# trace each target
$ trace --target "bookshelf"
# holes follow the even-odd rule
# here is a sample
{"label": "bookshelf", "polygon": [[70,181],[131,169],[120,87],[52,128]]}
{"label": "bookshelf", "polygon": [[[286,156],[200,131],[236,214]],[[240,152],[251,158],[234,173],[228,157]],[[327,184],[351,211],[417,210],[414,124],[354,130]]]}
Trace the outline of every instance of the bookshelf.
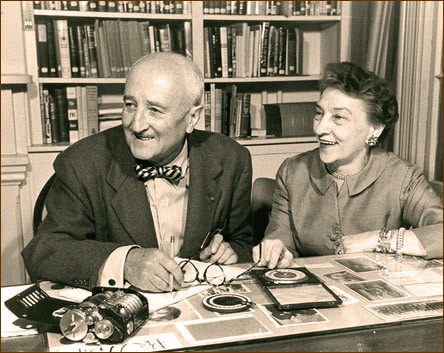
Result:
{"label": "bookshelf", "polygon": [[[352,60],[352,49],[359,49],[359,31],[351,30],[353,18],[352,11],[360,2],[341,2],[341,15],[329,16],[237,15],[204,13],[204,3],[200,1],[191,1],[189,12],[180,14],[100,12],[33,9],[33,1],[2,2],[2,31],[5,35],[5,61],[2,60],[2,99],[2,117],[2,199],[5,203],[3,219],[8,220],[3,226],[13,237],[12,246],[2,247],[2,258],[11,269],[11,278],[2,278],[4,284],[22,284],[28,282],[20,255],[22,248],[32,237],[32,218],[33,206],[42,187],[53,172],[52,164],[56,156],[68,147],[68,143],[43,143],[39,88],[41,85],[52,89],[70,86],[96,86],[103,102],[111,102],[121,97],[125,79],[121,77],[73,77],[69,78],[49,77],[40,77],[36,36],[36,20],[51,19],[63,19],[79,23],[116,20],[135,21],[149,21],[154,24],[180,25],[187,22],[191,25],[193,59],[204,72],[204,28],[208,26],[234,25],[240,23],[256,25],[266,21],[287,26],[301,26],[307,29],[308,37],[316,45],[312,47],[311,74],[302,76],[226,77],[205,78],[206,89],[236,85],[239,92],[251,94],[251,115],[256,114],[254,119],[263,123],[261,112],[261,103],[311,102],[318,99],[317,83],[320,72],[315,72],[327,59]],[[253,166],[253,179],[260,177],[274,177],[278,167],[284,159],[318,146],[313,136],[299,137],[264,137],[236,138],[251,151]],[[205,127],[202,115],[199,128]],[[20,264],[20,270],[15,264]]]}
{"label": "bookshelf", "polygon": [[[238,92],[251,94],[250,115],[253,137],[232,137],[249,149],[253,157],[254,177],[265,176],[273,177],[278,165],[287,157],[316,147],[316,140],[314,136],[294,137],[276,137],[266,136],[265,117],[262,107],[263,104],[294,102],[315,102],[318,98],[317,84],[323,67],[328,61],[346,60],[350,58],[351,44],[350,15],[352,2],[340,1],[339,14],[327,15],[292,15],[238,14],[210,13],[207,8],[208,3],[200,1],[184,1],[182,13],[160,13],[89,11],[50,9],[34,9],[33,2],[25,0],[22,4],[26,54],[29,59],[27,63],[27,72],[31,75],[33,83],[30,87],[30,113],[28,150],[31,160],[47,161],[45,164],[49,169],[56,155],[68,146],[70,142],[50,143],[43,142],[41,99],[38,87],[53,89],[69,86],[97,86],[99,100],[104,103],[118,101],[123,91],[125,77],[104,77],[100,74],[96,77],[43,77],[39,74],[38,45],[36,38],[36,24],[47,19],[61,19],[80,24],[119,21],[127,21],[148,22],[156,26],[168,24],[174,27],[188,23],[191,28],[191,42],[192,58],[205,73],[205,27],[252,26],[260,27],[265,22],[276,28],[298,28],[302,30],[303,46],[303,71],[296,75],[273,75],[242,77],[211,77],[206,74],[205,83],[206,90],[223,89],[228,86],[235,85]],[[197,128],[205,129],[205,117],[203,112]],[[266,2],[246,2],[248,7],[252,3],[268,3]]]}

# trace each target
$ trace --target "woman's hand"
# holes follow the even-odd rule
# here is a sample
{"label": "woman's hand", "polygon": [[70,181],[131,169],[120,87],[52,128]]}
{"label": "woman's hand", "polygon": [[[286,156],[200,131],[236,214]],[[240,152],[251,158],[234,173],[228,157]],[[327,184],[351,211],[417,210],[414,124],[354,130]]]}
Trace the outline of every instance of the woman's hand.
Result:
{"label": "woman's hand", "polygon": [[[353,253],[370,252],[374,251],[378,244],[378,241],[380,230],[376,230],[345,236],[343,238],[344,253]],[[412,230],[405,230],[404,235],[404,242],[401,252],[404,254],[416,256],[425,256],[427,252]],[[397,242],[397,238],[399,230],[397,229],[392,229],[393,234],[390,241],[390,248],[392,251],[396,251]]]}
{"label": "woman's hand", "polygon": [[276,267],[281,268],[285,268],[291,266],[293,260],[293,256],[289,250],[288,251],[286,247],[281,240],[277,239],[267,239],[262,241],[260,245],[255,246],[252,251],[253,261],[255,263],[259,261],[258,266],[265,266],[271,269]]}

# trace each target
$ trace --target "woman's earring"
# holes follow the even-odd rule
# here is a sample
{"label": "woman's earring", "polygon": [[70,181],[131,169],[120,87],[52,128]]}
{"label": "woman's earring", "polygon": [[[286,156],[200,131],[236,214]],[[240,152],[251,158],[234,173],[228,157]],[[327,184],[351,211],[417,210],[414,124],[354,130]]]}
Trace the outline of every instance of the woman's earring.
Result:
{"label": "woman's earring", "polygon": [[376,144],[378,141],[378,136],[377,136],[373,134],[369,136],[368,136],[366,140],[367,145],[371,147],[376,145]]}

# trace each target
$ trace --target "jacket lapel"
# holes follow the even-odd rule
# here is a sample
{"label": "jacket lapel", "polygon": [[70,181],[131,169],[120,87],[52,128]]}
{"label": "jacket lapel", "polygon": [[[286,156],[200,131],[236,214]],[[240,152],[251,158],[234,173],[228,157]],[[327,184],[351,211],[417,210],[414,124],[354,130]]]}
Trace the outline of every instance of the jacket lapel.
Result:
{"label": "jacket lapel", "polygon": [[[189,184],[187,216],[185,235],[186,240],[181,250],[181,257],[189,257],[195,254],[198,250],[206,234],[213,229],[213,224],[218,203],[221,196],[221,190],[217,180],[222,171],[220,164],[210,152],[206,148],[205,153],[199,146],[205,143],[197,131],[189,135],[188,139],[189,147]],[[215,228],[224,226],[216,224]]]}
{"label": "jacket lapel", "polygon": [[112,199],[111,204],[118,219],[129,235],[134,242],[144,247],[158,247],[152,216],[143,183],[137,180],[133,167],[134,158],[131,153],[122,133],[122,138],[117,141],[114,146],[111,147],[114,158],[112,159],[106,179],[109,185],[115,189],[116,193]]}

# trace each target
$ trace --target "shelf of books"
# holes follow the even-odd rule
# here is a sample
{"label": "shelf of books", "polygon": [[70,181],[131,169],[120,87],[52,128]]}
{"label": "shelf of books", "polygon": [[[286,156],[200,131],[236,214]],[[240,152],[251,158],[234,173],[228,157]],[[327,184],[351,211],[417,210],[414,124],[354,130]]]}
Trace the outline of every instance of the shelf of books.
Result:
{"label": "shelf of books", "polygon": [[192,58],[191,1],[65,1],[33,1],[31,11],[23,11],[32,15],[28,20],[35,33],[35,45],[32,41],[27,43],[28,50],[36,53],[36,63],[30,67],[38,89],[38,97],[34,100],[39,107],[40,120],[33,117],[31,130],[32,142],[29,150],[33,152],[44,151],[56,152],[86,136],[119,124],[122,105],[122,93],[126,75],[131,64],[147,53],[163,51],[173,51]]}
{"label": "shelf of books", "polygon": [[[314,138],[311,128],[311,112],[318,97],[317,83],[325,63],[342,59],[340,41],[343,34],[342,21],[343,2],[334,1],[79,1],[33,1],[24,12],[24,24],[28,24],[27,51],[37,59],[27,67],[38,89],[31,102],[31,141],[30,152],[56,152],[86,136],[119,124],[122,105],[122,94],[126,75],[131,64],[147,53],[163,51],[177,52],[196,61],[201,68],[205,78],[204,110],[199,127],[227,135],[246,145],[314,142]],[[297,118],[288,114],[306,114]]]}
{"label": "shelf of books", "polygon": [[[210,130],[222,133],[237,139],[244,144],[269,144],[293,137],[293,142],[313,141],[312,120],[314,113],[314,103],[318,97],[317,83],[324,67],[327,62],[340,60],[341,14],[341,3],[329,1],[293,1],[277,2],[269,1],[225,2],[203,2],[204,72],[207,88],[205,95],[205,127]],[[270,109],[273,104],[277,109]]]}

